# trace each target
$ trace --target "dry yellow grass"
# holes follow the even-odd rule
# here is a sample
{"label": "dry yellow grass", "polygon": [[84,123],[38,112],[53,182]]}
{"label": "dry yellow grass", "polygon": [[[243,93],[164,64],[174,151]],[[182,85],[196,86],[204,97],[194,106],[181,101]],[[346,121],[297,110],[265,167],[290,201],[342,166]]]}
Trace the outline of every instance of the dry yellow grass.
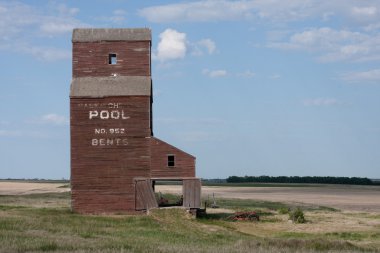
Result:
{"label": "dry yellow grass", "polygon": [[0,195],[21,195],[39,193],[63,192],[66,192],[70,190],[69,188],[64,188],[65,184],[59,183],[44,183],[22,182],[7,182],[1,181],[0,184]]}
{"label": "dry yellow grass", "polygon": [[[379,252],[380,246],[380,212],[362,212],[349,210],[337,211],[326,208],[310,208],[310,204],[304,211],[307,223],[303,224],[294,224],[288,221],[288,215],[278,213],[277,208],[283,208],[284,204],[243,199],[217,200],[222,207],[218,209],[208,209],[209,216],[203,219],[194,219],[177,209],[154,210],[149,216],[113,215],[107,216],[84,216],[70,213],[70,193],[45,193],[41,194],[0,196],[0,252],[43,252],[47,251],[64,252],[193,252],[215,252],[219,253],[242,252],[306,252],[310,253],[319,252]],[[225,217],[240,209],[245,210],[257,210],[260,214],[260,222],[236,222],[226,221]],[[239,193],[240,186],[233,189],[220,189],[235,194]],[[52,187],[51,191],[59,191],[63,188]]]}
{"label": "dry yellow grass", "polygon": [[[264,216],[259,222],[240,222],[232,223],[235,229],[243,233],[252,235],[263,238],[274,237],[289,237],[312,238],[319,237],[324,238],[329,237],[338,238],[342,238],[357,245],[366,246],[380,249],[380,218],[379,213],[367,213],[351,212],[347,211],[343,212],[319,211],[304,211],[307,222],[303,224],[295,224],[288,220],[289,215],[282,215],[275,212],[268,218]],[[357,240],[359,236],[360,240]]]}

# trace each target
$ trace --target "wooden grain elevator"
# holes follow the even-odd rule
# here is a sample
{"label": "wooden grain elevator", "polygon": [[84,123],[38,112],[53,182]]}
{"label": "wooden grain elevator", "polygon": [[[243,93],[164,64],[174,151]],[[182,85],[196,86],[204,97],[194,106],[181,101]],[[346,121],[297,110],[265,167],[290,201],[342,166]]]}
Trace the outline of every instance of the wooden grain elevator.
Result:
{"label": "wooden grain elevator", "polygon": [[151,30],[146,28],[136,29],[74,29],[72,39],[73,52],[72,65],[72,79],[70,91],[71,170],[72,208],[75,213],[140,213],[157,206],[153,186],[155,181],[164,180],[183,181],[183,206],[190,209],[200,208],[200,196],[201,184],[199,179],[195,177],[195,157],[153,136],[152,111],[153,100],[151,70]]}

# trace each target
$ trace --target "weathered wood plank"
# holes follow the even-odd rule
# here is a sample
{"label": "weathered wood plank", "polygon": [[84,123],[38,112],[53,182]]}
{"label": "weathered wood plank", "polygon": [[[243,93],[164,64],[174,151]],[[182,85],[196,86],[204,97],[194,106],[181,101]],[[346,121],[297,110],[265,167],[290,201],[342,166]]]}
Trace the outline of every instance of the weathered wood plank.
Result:
{"label": "weathered wood plank", "polygon": [[[98,76],[110,76],[114,74],[122,76],[150,76],[150,41],[106,41],[102,42],[73,42],[73,77]],[[117,56],[117,64],[113,65],[108,62],[109,53],[115,53]]]}
{"label": "weathered wood plank", "polygon": [[[144,88],[134,81],[128,87],[145,93],[126,92],[124,85],[125,77],[130,76],[129,80],[138,80],[131,77],[147,77],[149,82],[151,73],[150,64],[151,40],[119,40],[114,38],[128,38],[117,33],[123,30],[114,31],[107,29],[94,32],[85,32],[87,38],[73,40],[73,77],[77,80],[92,79],[85,85],[79,85],[75,93],[70,100],[71,163],[72,208],[76,212],[91,213],[134,212],[138,209],[150,208],[157,205],[150,182],[152,177],[161,178],[195,178],[195,157],[188,154],[152,136],[152,110],[151,83],[144,83],[150,89]],[[189,181],[185,194],[191,207],[196,206],[200,192],[200,185],[195,181]],[[103,85],[111,85],[108,79],[103,77],[117,78],[117,91],[123,90],[123,95],[118,92],[107,93]],[[175,166],[168,166],[167,161],[168,154],[175,155]],[[117,60],[116,64],[109,64],[109,54],[116,54]],[[138,178],[147,178],[144,182],[134,180]],[[111,36],[108,42],[107,35]],[[127,33],[132,31],[124,29]]]}
{"label": "weathered wood plank", "polygon": [[183,180],[183,206],[187,208],[200,208],[201,206],[201,184],[200,179],[185,179],[187,180]]}
{"label": "weathered wood plank", "polygon": [[[111,97],[91,99],[77,98],[71,98],[71,163],[72,207],[74,211],[87,213],[112,212],[130,211],[135,210],[135,189],[133,178],[138,177],[150,177],[150,139],[145,137],[150,136],[149,120],[150,96]],[[90,112],[95,110],[99,111],[106,110],[114,110],[123,111],[127,119],[102,119],[98,117],[89,118]]]}
{"label": "weathered wood plank", "polygon": [[144,180],[136,180],[136,210],[148,210],[152,208],[157,208],[158,206],[153,189],[151,184],[151,180],[150,179],[146,179]]}
{"label": "weathered wood plank", "polygon": [[[151,139],[151,177],[176,177],[180,178],[187,177],[195,177],[195,157],[194,157],[171,145],[157,138],[153,137]],[[175,155],[175,166],[169,167],[167,163],[168,155]]]}

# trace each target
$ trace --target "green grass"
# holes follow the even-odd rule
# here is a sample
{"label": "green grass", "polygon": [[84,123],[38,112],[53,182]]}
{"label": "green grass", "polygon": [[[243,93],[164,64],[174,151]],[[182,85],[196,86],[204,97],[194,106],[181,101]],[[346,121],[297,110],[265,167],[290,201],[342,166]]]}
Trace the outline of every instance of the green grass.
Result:
{"label": "green grass", "polygon": [[8,206],[11,208],[19,206],[20,207],[53,207],[55,208],[60,207],[64,207],[66,208],[70,206],[70,192],[65,192],[63,193],[44,193],[40,194],[20,195],[0,195],[0,204],[1,208],[5,208]]}
{"label": "green grass", "polygon": [[330,238],[336,239],[340,239],[354,241],[362,241],[366,239],[380,239],[380,232],[334,232],[332,233],[326,233],[325,235]]}
{"label": "green grass", "polygon": [[173,204],[177,202],[180,198],[181,197],[180,195],[164,193],[155,193],[156,198],[157,202],[160,198],[161,197],[167,200],[169,204]]}
{"label": "green grass", "polygon": [[323,206],[318,206],[317,208],[313,207],[312,207],[307,210],[318,210],[323,211],[336,212],[340,212],[340,210],[335,208]]}
{"label": "green grass", "polygon": [[43,200],[47,201],[52,200],[50,201],[64,200],[69,201],[70,199],[70,192],[65,192],[61,193],[43,193],[24,195],[0,195],[0,203],[3,204],[11,204],[16,202],[20,202],[24,203],[29,201],[27,200]]}
{"label": "green grass", "polygon": [[[217,248],[230,245],[241,239],[248,240],[248,236],[243,236],[235,232],[222,229],[215,231],[204,230],[197,221],[190,218],[182,209],[153,210],[151,216],[122,216],[116,217],[96,216],[92,215],[88,216],[72,214],[69,209],[34,208],[8,210],[7,214],[0,217],[0,252],[15,252],[34,251],[38,252],[53,251],[72,251],[77,250],[87,252],[111,250],[117,252],[124,250],[134,252],[175,252],[185,246],[190,249],[192,242],[196,242],[196,248],[206,249],[211,245]],[[168,249],[169,244],[173,250]]]}
{"label": "green grass", "polygon": [[[202,219],[194,219],[182,209],[175,208],[151,210],[150,215],[114,215],[110,216],[90,215],[83,215],[72,213],[69,207],[69,193],[56,193],[54,194],[38,194],[18,196],[0,196],[0,252],[129,252],[174,252],[178,253],[197,252],[233,253],[248,252],[318,252],[322,251],[337,252],[349,252],[370,251],[366,248],[353,244],[350,240],[358,236],[351,234],[328,234],[324,237],[307,236],[300,233],[279,234],[268,237],[258,237],[242,233],[236,230],[235,223],[226,221],[219,215],[212,216]],[[222,208],[231,208],[235,210],[258,210],[262,216],[271,219],[278,208],[288,208],[285,204],[274,202],[222,199],[217,202]],[[375,239],[379,237],[378,233],[364,235]],[[278,222],[274,219],[270,222]]]}
{"label": "green grass", "polygon": [[357,212],[355,213],[351,213],[347,214],[348,216],[359,217],[369,218],[377,220],[380,220],[380,214],[378,213],[367,213],[361,212]]}
{"label": "green grass", "polygon": [[[321,237],[317,238],[312,238],[310,239],[306,237],[302,237],[302,235],[295,235],[299,237],[295,239],[293,233],[292,238],[288,239],[267,239],[272,245],[276,245],[281,246],[285,248],[290,246],[296,249],[303,249],[297,252],[307,252],[308,249],[314,252],[365,252],[365,250],[351,243],[346,241],[336,240],[329,240]],[[372,250],[371,250],[368,252],[377,252]],[[283,252],[282,250],[278,252]]]}

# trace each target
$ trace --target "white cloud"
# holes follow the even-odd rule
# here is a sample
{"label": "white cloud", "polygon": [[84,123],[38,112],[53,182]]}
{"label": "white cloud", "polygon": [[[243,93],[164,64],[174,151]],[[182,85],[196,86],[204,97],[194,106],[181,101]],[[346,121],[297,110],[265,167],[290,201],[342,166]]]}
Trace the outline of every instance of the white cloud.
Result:
{"label": "white cloud", "polygon": [[335,16],[335,12],[331,11],[325,11],[327,12],[323,12],[322,15],[322,21],[325,22],[330,21],[331,18]]}
{"label": "white cloud", "polygon": [[0,130],[0,137],[22,137],[41,138],[49,138],[49,135],[45,133],[37,131],[30,131],[12,130]]}
{"label": "white cloud", "polygon": [[380,29],[380,22],[378,23],[372,23],[364,27],[364,30],[368,32],[375,31],[379,29]]}
{"label": "white cloud", "polygon": [[305,99],[303,102],[304,105],[307,106],[332,106],[341,104],[337,99],[333,98],[314,98],[312,99]]}
{"label": "white cloud", "polygon": [[[230,74],[227,70],[219,69],[215,70],[203,69],[202,72],[203,75],[213,78],[224,77]],[[246,71],[238,73],[233,73],[233,75],[234,75],[241,78],[252,78],[257,74],[250,70],[246,70]]]}
{"label": "white cloud", "polygon": [[49,113],[51,114],[48,114],[41,116],[40,121],[42,123],[58,125],[67,125],[69,122],[69,120],[64,116],[53,113]]}
{"label": "white cloud", "polygon": [[337,30],[327,27],[315,28],[311,29],[291,35],[287,42],[272,42],[267,45],[268,47],[286,50],[302,50],[320,54],[318,57],[319,60],[328,62],[333,61],[341,61],[345,60],[350,61],[364,61],[379,60],[380,58],[380,35],[371,36],[364,33],[354,32],[347,30]]}
{"label": "white cloud", "polygon": [[209,54],[213,54],[215,51],[216,47],[215,42],[210,39],[204,39],[200,41],[197,44],[202,47],[206,48]]}
{"label": "white cloud", "polygon": [[140,10],[139,14],[151,22],[160,23],[184,21],[204,21],[227,20],[239,19],[243,16],[250,16],[250,11],[253,7],[253,1],[236,1],[234,2],[222,0],[218,1],[212,0],[200,1],[195,2],[161,5],[149,7]]}
{"label": "white cloud", "polygon": [[77,8],[72,8],[68,7],[64,4],[60,4],[56,6],[53,5],[53,11],[54,9],[58,10],[59,14],[62,16],[71,16],[76,15],[79,11],[79,9]]}
{"label": "white cloud", "polygon": [[151,22],[158,23],[181,22],[204,22],[213,21],[236,20],[258,20],[263,19],[277,22],[292,21],[302,19],[306,17],[316,15],[317,10],[323,10],[320,1],[312,0],[294,0],[290,1],[276,0],[269,0],[265,1],[259,0],[243,0],[237,1],[217,0],[205,0],[201,1],[152,6],[140,10],[138,14]]}
{"label": "white cloud", "polygon": [[227,20],[251,20],[258,21],[263,20],[280,24],[287,22],[301,20],[308,18],[318,18],[325,21],[335,16],[341,17],[345,20],[350,21],[355,21],[367,24],[374,21],[379,18],[379,13],[380,5],[379,1],[341,0],[328,1],[312,0],[293,0],[289,1],[279,0],[240,0],[236,1],[218,0],[202,0],[193,2],[159,5],[147,7],[140,10],[138,14],[151,22],[158,23],[181,22],[209,22]]}
{"label": "white cloud", "polygon": [[276,47],[286,49],[300,49],[313,51],[323,49],[335,49],[339,42],[345,41],[354,42],[363,40],[365,36],[359,33],[355,32],[345,31],[346,30],[338,31],[334,30],[328,27],[324,27],[322,28],[315,28],[311,29],[291,35],[288,42],[280,43],[274,43],[269,45],[272,47]]}
{"label": "white cloud", "polygon": [[270,79],[276,80],[281,78],[281,75],[277,74],[273,74],[269,76],[269,80]]}
{"label": "white cloud", "polygon": [[126,22],[126,16],[127,12],[126,11],[121,9],[117,9],[112,12],[112,15],[106,16],[102,16],[96,19],[100,20],[117,24],[121,25],[120,24],[124,23],[125,20]]}
{"label": "white cloud", "polygon": [[83,27],[89,26],[80,21],[74,17],[80,10],[77,8],[70,8],[63,4],[57,6],[53,6],[52,10],[48,11],[50,14],[42,14],[36,11],[35,21],[39,28],[42,34],[49,36],[55,36],[63,34],[71,33],[74,28]]}
{"label": "white cloud", "polygon": [[1,130],[0,128],[0,136],[7,137],[19,137],[23,135],[20,131],[8,130]]}
{"label": "white cloud", "polygon": [[191,54],[194,55],[200,56],[205,54],[205,53],[210,55],[214,53],[216,50],[216,44],[213,40],[209,39],[203,39],[199,41],[194,43],[189,43],[190,45]]}
{"label": "white cloud", "polygon": [[212,78],[221,77],[227,76],[227,71],[225,70],[213,70],[203,69],[202,72],[203,74],[208,76]]}
{"label": "white cloud", "polygon": [[[88,26],[74,17],[80,10],[76,8],[70,8],[65,5],[48,4],[44,9],[38,9],[23,3],[13,2],[0,2],[0,50],[5,50],[30,54],[40,59],[50,61],[70,58],[70,50],[59,49],[54,46],[42,46],[34,42],[35,38],[43,37],[52,38],[71,33],[72,29],[76,27],[84,27]],[[45,45],[49,44],[50,40],[46,39]]]}
{"label": "white cloud", "polygon": [[169,28],[160,34],[160,40],[157,47],[157,52],[153,56],[154,59],[163,62],[171,60],[181,59],[185,57],[187,50],[186,37],[186,33],[181,33],[173,29]]}
{"label": "white cloud", "polygon": [[359,72],[352,72],[344,74],[343,74],[341,78],[346,81],[351,82],[380,82],[380,69],[374,69],[372,70],[365,71]]}
{"label": "white cloud", "polygon": [[88,26],[74,17],[80,10],[76,8],[69,8],[62,4],[50,9],[44,11],[36,9],[26,4],[17,2],[1,3],[0,5],[0,30],[3,35],[13,37],[16,35],[21,36],[25,33],[29,35],[37,32],[41,32],[41,35],[53,36],[65,33],[71,32],[73,28],[86,26]]}
{"label": "white cloud", "polygon": [[53,35],[61,34],[65,33],[70,32],[75,28],[79,26],[78,25],[74,23],[65,23],[54,21],[55,22],[52,21],[48,22],[41,24],[40,29],[44,34]]}
{"label": "white cloud", "polygon": [[249,70],[246,71],[241,73],[238,73],[237,75],[238,77],[249,78],[251,78],[255,76],[256,74],[253,72]]}
{"label": "white cloud", "polygon": [[126,20],[126,11],[122,10],[123,9],[120,9],[113,11],[113,16],[111,17],[110,18],[111,21],[115,23],[119,24]]}
{"label": "white cloud", "polygon": [[[315,54],[317,59],[323,62],[342,61],[375,61],[380,60],[380,35],[378,31],[380,16],[380,1],[342,0],[327,1],[313,0],[293,0],[289,1],[277,0],[239,0],[235,1],[221,0],[202,0],[198,1],[151,6],[140,10],[139,14],[151,22],[159,23],[176,22],[206,22],[225,21],[246,20],[257,23],[265,22],[266,24],[274,26],[276,32],[268,33],[267,39],[269,40],[268,46],[273,48],[306,50]],[[307,29],[296,32],[289,36],[284,28],[287,22],[305,21],[306,20],[328,22],[332,20],[337,20],[343,24],[349,24],[350,29],[341,29],[327,27]],[[204,54],[196,45],[193,54],[198,55]]]}
{"label": "white cloud", "polygon": [[352,9],[352,13],[353,15],[366,16],[373,16],[377,14],[377,8],[375,6],[371,6],[361,7],[354,6]]}
{"label": "white cloud", "polygon": [[61,115],[54,113],[51,113],[40,116],[40,117],[25,121],[27,122],[25,123],[32,124],[40,124],[55,125],[59,126],[64,125],[68,125],[69,123],[69,119],[62,115]]}
{"label": "white cloud", "polygon": [[351,24],[355,24],[360,26],[363,27],[370,26],[375,23],[378,23],[380,18],[380,2],[378,1],[357,1],[351,0],[349,5],[347,5],[345,14],[347,19]]}
{"label": "white cloud", "polygon": [[21,51],[32,55],[38,59],[45,61],[52,61],[70,59],[71,57],[71,52],[70,50],[54,48],[47,48],[31,46],[19,45],[18,47],[19,51]]}

